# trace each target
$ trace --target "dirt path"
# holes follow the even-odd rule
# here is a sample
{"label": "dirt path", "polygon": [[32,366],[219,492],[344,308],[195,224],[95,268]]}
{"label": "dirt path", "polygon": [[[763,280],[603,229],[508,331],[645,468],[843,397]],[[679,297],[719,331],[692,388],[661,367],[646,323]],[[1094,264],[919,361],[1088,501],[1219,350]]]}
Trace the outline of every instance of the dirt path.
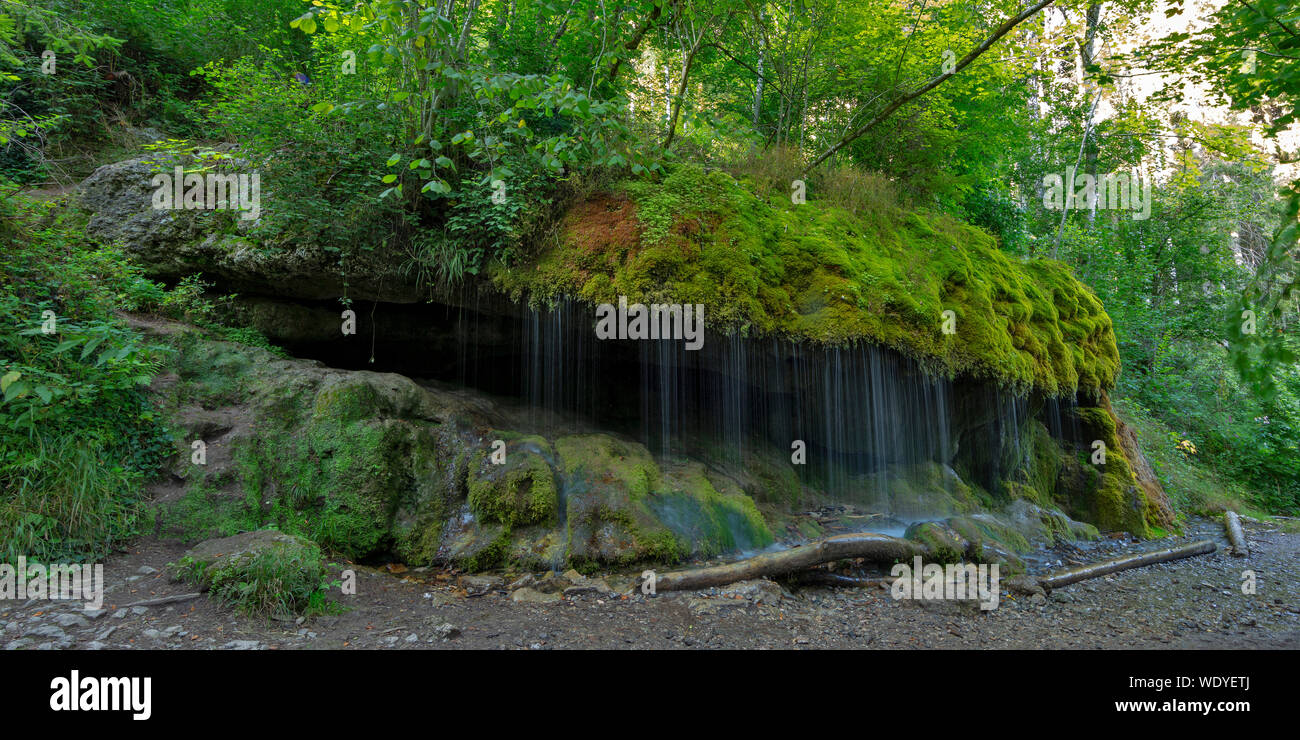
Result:
{"label": "dirt path", "polygon": [[[241,617],[203,597],[176,604],[127,608],[133,602],[193,591],[163,575],[166,563],[178,559],[186,547],[152,538],[140,539],[131,551],[109,558],[105,565],[107,588],[103,612],[83,612],[80,605],[54,601],[0,602],[0,644],[7,649],[472,649],[635,648],[1300,648],[1300,537],[1267,524],[1246,524],[1254,552],[1245,559],[1228,555],[1216,521],[1192,521],[1185,536],[1165,539],[1158,544],[1176,544],[1210,536],[1222,546],[1216,554],[1129,571],[1067,587],[1047,597],[1003,594],[997,609],[982,613],[967,602],[895,600],[883,589],[785,588],[765,581],[695,593],[619,596],[593,592],[548,596],[552,603],[519,603],[503,588],[471,597],[453,574],[434,570],[397,574],[357,566],[357,595],[337,597],[348,609],[339,615],[284,622]],[[1096,560],[1133,544],[1109,540],[1081,548],[1065,545],[1044,553],[1035,567],[1044,570],[1072,560]],[[1243,570],[1256,572],[1256,594],[1242,594]]]}

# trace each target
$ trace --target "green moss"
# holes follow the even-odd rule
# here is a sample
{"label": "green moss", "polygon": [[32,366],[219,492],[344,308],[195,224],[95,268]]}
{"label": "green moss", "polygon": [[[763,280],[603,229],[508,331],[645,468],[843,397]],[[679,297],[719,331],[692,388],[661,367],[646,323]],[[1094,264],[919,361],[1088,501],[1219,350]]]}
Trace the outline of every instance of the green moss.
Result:
{"label": "green moss", "polygon": [[412,430],[409,424],[395,420],[345,424],[315,424],[308,426],[303,437],[286,439],[283,445],[262,450],[275,467],[279,485],[288,486],[292,493],[280,498],[279,517],[295,530],[299,516],[304,533],[325,547],[353,558],[364,557],[385,545],[396,501],[411,484],[409,455]]}
{"label": "green moss", "polygon": [[802,486],[798,475],[789,463],[789,458],[772,458],[746,451],[743,471],[751,477],[753,485],[746,483],[745,490],[757,503],[770,504],[783,509],[791,509],[799,505],[802,495]]}
{"label": "green moss", "polygon": [[567,543],[563,532],[548,525],[535,525],[511,532],[509,544],[503,556],[505,564],[513,568],[531,572],[563,568],[567,563]]}
{"label": "green moss", "polygon": [[[785,336],[834,344],[865,340],[897,348],[938,372],[990,378],[1020,389],[1036,387],[1051,395],[1112,386],[1119,364],[1111,323],[1095,296],[1058,262],[1018,260],[999,250],[993,238],[983,231],[935,214],[891,212],[864,218],[816,201],[794,206],[787,198],[759,199],[726,174],[682,164],[660,182],[634,181],[619,184],[615,196],[631,201],[640,235],[631,242],[611,238],[609,225],[593,226],[588,210],[576,208],[565,221],[560,238],[539,253],[530,265],[493,271],[498,287],[517,297],[547,300],[563,294],[611,304],[624,294],[633,302],[667,301],[704,304],[710,328]],[[956,314],[956,335],[941,332],[943,311]]]}
{"label": "green moss", "polygon": [[603,483],[618,484],[634,501],[644,498],[659,481],[659,470],[648,450],[643,445],[624,442],[611,436],[602,434],[565,436],[555,442],[555,450],[563,461],[566,473],[582,472]]}
{"label": "green moss", "polygon": [[865,476],[858,480],[858,487],[867,493],[867,498],[883,506],[893,515],[906,520],[934,516],[944,516],[972,511],[978,503],[973,489],[948,468],[940,463],[934,461],[916,465],[891,467],[882,475]]}
{"label": "green moss", "polygon": [[643,446],[604,435],[575,435],[558,439],[554,446],[563,463],[570,556],[575,565],[588,565],[595,562],[624,565],[640,562],[675,562],[690,554],[707,554],[765,547],[773,541],[771,532],[752,499],[733,481],[710,472],[698,464],[676,467],[664,473]]}
{"label": "green moss", "polygon": [[469,501],[472,511],[484,521],[497,522],[510,526],[544,523],[554,520],[558,504],[554,472],[547,458],[554,459],[554,455],[545,439],[538,437],[525,437],[506,445],[505,460],[500,464],[492,463],[486,450],[479,451],[471,467],[468,481]]}
{"label": "green moss", "polygon": [[511,530],[503,525],[492,525],[476,535],[475,540],[454,549],[452,558],[457,567],[470,572],[486,570],[499,566],[505,562],[512,543]]}
{"label": "green moss", "polygon": [[743,493],[733,482],[716,476],[711,479],[703,465],[690,464],[665,477],[662,491],[657,492],[647,502],[659,520],[696,555],[709,556],[725,552],[761,549],[774,541],[771,531],[751,498]]}
{"label": "green moss", "polygon": [[962,561],[966,554],[969,544],[963,537],[951,528],[938,522],[926,522],[911,525],[904,536],[924,544],[929,550],[928,560],[933,562],[954,563]]}
{"label": "green moss", "polygon": [[184,542],[191,542],[216,537],[225,537],[259,528],[263,522],[258,510],[250,507],[245,499],[223,495],[201,477],[190,482],[187,490],[179,499],[163,506],[156,506],[151,509],[152,522],[159,531]]}
{"label": "green moss", "polygon": [[967,540],[976,543],[994,542],[1013,553],[1028,552],[1031,548],[1029,541],[1023,534],[989,516],[963,516],[947,519],[947,525]]}
{"label": "green moss", "polygon": [[1026,470],[1028,492],[1039,505],[1049,505],[1054,501],[1061,464],[1062,450],[1057,440],[1053,439],[1047,429],[1041,422],[1035,420],[1030,422],[1026,441],[1029,455],[1029,465]]}
{"label": "green moss", "polygon": [[[1082,427],[1086,447],[1080,447],[1078,460],[1072,462],[1072,473],[1061,477],[1068,483],[1062,489],[1075,517],[1093,523],[1103,531],[1127,531],[1143,538],[1149,538],[1151,521],[1155,513],[1126,458],[1117,431],[1117,421],[1108,407],[1078,407],[1073,411]],[[1099,441],[1105,445],[1105,463],[1093,463],[1092,443]]]}
{"label": "green moss", "polygon": [[379,406],[380,397],[372,385],[364,382],[337,383],[321,389],[314,398],[312,409],[312,418],[318,421],[328,420],[339,423],[344,423],[373,418]]}
{"label": "green moss", "polygon": [[[179,362],[181,367],[221,367],[231,375],[230,382],[245,390],[244,403],[252,405],[255,433],[238,439],[232,448],[232,476],[242,494],[242,501],[196,500],[193,490],[185,499],[194,503],[172,508],[164,516],[191,530],[208,525],[207,518],[226,534],[272,524],[287,533],[299,534],[338,554],[355,560],[390,547],[396,511],[421,487],[415,473],[428,470],[436,451],[420,423],[383,416],[399,411],[404,386],[379,386],[383,376],[352,376],[347,380],[318,383],[286,363],[276,367],[263,351],[219,342],[204,341],[185,344]],[[426,501],[424,521],[445,513],[440,500]]]}
{"label": "green moss", "polygon": [[414,485],[399,499],[392,529],[396,551],[407,564],[428,565],[433,563],[438,555],[445,523],[452,509],[465,489],[468,456],[464,452],[448,461],[441,452],[450,445],[449,440],[422,430],[416,432],[411,451],[411,467]]}
{"label": "green moss", "polygon": [[199,332],[186,332],[177,340],[181,348],[175,368],[180,380],[178,403],[194,403],[209,409],[239,402],[244,394],[244,383],[254,363],[242,346],[230,343],[210,341],[203,338]]}

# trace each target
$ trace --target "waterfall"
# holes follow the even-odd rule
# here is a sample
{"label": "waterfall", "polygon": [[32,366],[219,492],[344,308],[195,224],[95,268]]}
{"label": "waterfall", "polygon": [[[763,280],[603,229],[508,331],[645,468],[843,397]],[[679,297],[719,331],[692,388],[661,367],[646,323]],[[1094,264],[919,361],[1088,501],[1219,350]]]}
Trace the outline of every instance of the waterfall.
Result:
{"label": "waterfall", "polygon": [[[928,462],[951,463],[953,456],[951,382],[925,373],[917,363],[892,350],[862,342],[843,348],[777,338],[748,339],[736,334],[709,333],[702,349],[691,352],[678,340],[599,340],[594,333],[594,313],[582,304],[564,300],[548,310],[523,309],[519,337],[520,395],[537,414],[533,420],[541,425],[556,412],[568,412],[634,436],[659,456],[701,455],[740,464],[756,453],[790,462],[797,441],[805,445],[807,464],[795,467],[800,479],[839,500],[864,502],[863,479],[874,478],[876,491],[888,491],[887,471]],[[1024,401],[1007,398],[1007,423],[1014,427],[1024,416]]]}
{"label": "waterfall", "polygon": [[[612,432],[637,440],[662,459],[688,458],[709,464],[748,486],[780,485],[787,499],[803,490],[839,502],[885,511],[903,494],[911,497],[916,516],[925,516],[924,496],[953,492],[952,485],[975,484],[992,493],[1020,467],[1032,462],[1032,440],[1023,438],[1030,422],[1039,418],[1052,438],[1076,440],[1080,435],[1075,399],[1031,397],[975,378],[950,379],[928,373],[921,363],[896,350],[862,341],[836,347],[788,338],[707,331],[702,348],[688,351],[685,340],[618,340],[597,338],[595,309],[580,301],[566,300],[538,309],[474,290],[432,309],[390,306],[375,315],[381,367],[354,356],[351,364],[471,387],[502,399],[503,428],[555,437],[580,431]],[[348,358],[332,354],[330,362],[347,366]],[[804,456],[803,464],[794,464],[796,451]]]}

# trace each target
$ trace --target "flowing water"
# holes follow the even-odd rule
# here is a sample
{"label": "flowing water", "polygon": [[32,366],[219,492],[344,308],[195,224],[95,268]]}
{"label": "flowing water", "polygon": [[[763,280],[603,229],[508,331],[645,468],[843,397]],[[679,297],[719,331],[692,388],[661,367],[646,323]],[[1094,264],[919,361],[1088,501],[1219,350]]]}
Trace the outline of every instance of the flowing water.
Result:
{"label": "flowing water", "polygon": [[[1022,439],[1027,422],[1039,418],[1055,438],[1078,438],[1078,428],[1068,400],[1030,398],[987,383],[936,377],[899,352],[864,342],[838,347],[771,337],[752,338],[708,331],[701,349],[688,351],[685,340],[601,340],[596,335],[593,308],[567,299],[543,310],[467,293],[437,308],[387,307],[375,315],[376,356],[391,360],[382,366],[362,365],[457,384],[511,399],[522,405],[524,430],[551,435],[572,432],[575,420],[588,429],[619,433],[638,440],[661,458],[690,457],[740,473],[775,470],[830,500],[886,512],[903,489],[945,492],[964,481],[992,490],[1030,460],[1031,452]],[[910,512],[909,520],[926,517],[923,510]]]}

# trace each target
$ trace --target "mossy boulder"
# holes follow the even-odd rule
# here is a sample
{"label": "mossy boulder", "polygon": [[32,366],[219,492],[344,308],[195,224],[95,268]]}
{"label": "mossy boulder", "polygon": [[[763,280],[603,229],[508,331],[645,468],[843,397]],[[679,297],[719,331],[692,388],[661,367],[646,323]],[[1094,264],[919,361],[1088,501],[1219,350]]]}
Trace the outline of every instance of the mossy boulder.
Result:
{"label": "mossy boulder", "polygon": [[938,462],[932,461],[916,465],[891,467],[881,475],[863,478],[861,484],[863,489],[868,492],[867,497],[883,510],[895,517],[907,521],[925,518],[943,517],[971,511],[978,505],[978,500],[972,488],[950,467]]}
{"label": "mossy boulder", "polygon": [[558,503],[554,453],[545,439],[536,435],[507,442],[500,440],[500,450],[480,450],[471,468],[468,483],[469,505],[474,514],[484,521],[501,523],[509,527],[552,522],[556,520]]}
{"label": "mossy boulder", "polygon": [[764,548],[774,541],[770,528],[753,501],[734,480],[699,463],[679,463],[661,469],[643,445],[600,434],[563,437],[555,445],[563,462],[571,559],[576,564],[627,562],[629,557],[639,560],[673,561],[688,555],[707,555]]}
{"label": "mossy boulder", "polygon": [[212,457],[224,463],[214,468],[189,462],[188,447],[180,463],[188,483],[182,495],[155,503],[156,517],[183,540],[268,526],[306,537],[335,554],[354,559],[393,549],[426,563],[437,553],[437,542],[453,500],[463,499],[464,466],[454,452],[473,444],[472,428],[480,422],[453,397],[434,393],[399,375],[332,370],[314,362],[284,359],[262,349],[213,339],[199,331],[192,330],[168,335],[177,350],[174,362],[180,381],[161,403],[184,429],[187,420],[211,406],[223,425],[199,424]]}
{"label": "mossy boulder", "polygon": [[701,463],[693,462],[677,466],[666,471],[655,493],[647,502],[657,516],[689,549],[692,554],[707,556],[728,552],[757,550],[771,545],[774,540],[768,525],[752,498],[744,493],[736,482],[709,469]]}
{"label": "mossy boulder", "polygon": [[476,523],[471,526],[456,527],[443,541],[443,548],[450,562],[467,571],[474,572],[493,568],[504,564],[513,539],[511,530],[507,526],[497,523]]}
{"label": "mossy boulder", "polygon": [[1172,517],[1163,489],[1152,479],[1141,481],[1129,462],[1119,431],[1120,423],[1103,394],[1097,406],[1073,408],[1070,412],[1080,427],[1082,436],[1073,449],[1074,454],[1063,459],[1056,486],[1057,494],[1073,516],[1093,523],[1102,530],[1130,532],[1141,537],[1150,537],[1152,527],[1168,526]]}
{"label": "mossy boulder", "polygon": [[975,543],[981,547],[991,544],[996,544],[1013,553],[1026,553],[1032,548],[1026,536],[1015,528],[1004,523],[995,517],[987,514],[977,514],[967,516],[952,517],[946,521],[947,526],[971,543]]}
{"label": "mossy boulder", "polygon": [[1029,543],[1050,546],[1059,541],[1094,540],[1100,536],[1097,528],[1090,524],[1074,520],[1062,512],[1053,508],[1042,507],[1022,499],[1010,503],[999,516],[1000,520],[1024,537]]}
{"label": "mossy boulder", "polygon": [[564,490],[570,559],[575,566],[585,566],[597,563],[628,563],[640,560],[674,562],[685,554],[684,549],[668,527],[656,517],[647,502],[652,490],[660,484],[660,470],[644,445],[602,434],[569,435],[556,440],[555,448],[562,461],[565,477]]}
{"label": "mossy boulder", "polygon": [[185,492],[154,507],[168,533],[191,539],[269,527],[307,538],[330,552],[352,559],[393,555],[415,565],[448,562],[470,570],[504,567],[538,569],[572,564],[584,567],[645,562],[673,563],[690,554],[708,555],[767,547],[774,538],[754,502],[733,478],[697,463],[676,463],[663,470],[643,445],[604,434],[569,435],[551,441],[542,436],[492,428],[487,419],[496,413],[485,399],[437,391],[394,374],[333,370],[314,362],[283,359],[263,350],[191,333],[176,337],[177,364],[186,377],[164,404],[185,429],[221,437],[212,446],[216,467],[177,464],[188,476]]}
{"label": "mossy boulder", "polygon": [[187,551],[170,569],[174,578],[189,582],[211,592],[216,599],[246,612],[276,616],[295,613],[324,605],[325,563],[320,547],[309,540],[273,530],[259,530],[204,542]]}

